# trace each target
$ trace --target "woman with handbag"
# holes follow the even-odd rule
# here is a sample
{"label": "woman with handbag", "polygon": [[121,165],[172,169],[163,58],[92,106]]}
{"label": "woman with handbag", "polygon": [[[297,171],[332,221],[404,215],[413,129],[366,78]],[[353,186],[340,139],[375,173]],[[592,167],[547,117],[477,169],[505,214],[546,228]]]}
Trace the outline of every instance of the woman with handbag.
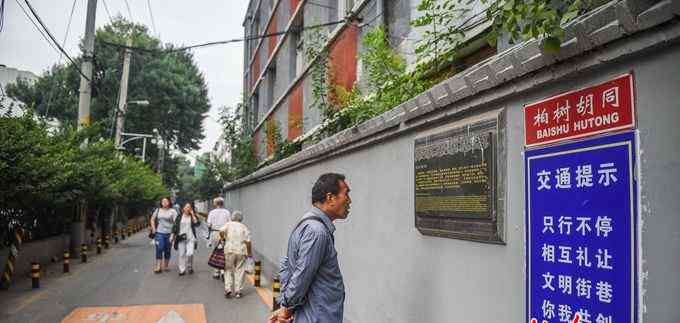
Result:
{"label": "woman with handbag", "polygon": [[192,203],[186,203],[182,210],[182,215],[176,218],[173,228],[173,233],[172,237],[174,249],[179,251],[178,259],[179,275],[182,276],[188,271],[189,274],[193,274],[193,254],[197,247],[197,242],[196,227],[200,225],[200,221],[194,210]]}
{"label": "woman with handbag", "polygon": [[160,207],[155,210],[150,220],[151,232],[148,236],[153,237],[156,251],[155,253],[156,263],[154,273],[159,273],[169,270],[169,262],[171,254],[171,247],[170,238],[175,220],[178,216],[177,212],[172,207],[171,199],[168,197],[163,197],[160,202]]}
{"label": "woman with handbag", "polygon": [[234,211],[231,216],[231,221],[226,223],[220,230],[220,236],[224,242],[223,250],[224,256],[224,269],[225,297],[229,299],[232,295],[236,298],[242,297],[242,292],[245,274],[245,266],[247,258],[252,258],[252,250],[250,234],[250,230],[242,223],[243,217],[241,211]]}

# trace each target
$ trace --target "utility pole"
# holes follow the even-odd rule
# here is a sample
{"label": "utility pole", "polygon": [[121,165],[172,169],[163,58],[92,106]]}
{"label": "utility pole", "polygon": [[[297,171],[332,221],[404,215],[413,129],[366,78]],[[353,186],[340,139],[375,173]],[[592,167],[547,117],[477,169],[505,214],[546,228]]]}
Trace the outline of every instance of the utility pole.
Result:
{"label": "utility pole", "polygon": [[[115,148],[117,149],[121,148],[122,138],[122,134],[124,130],[125,115],[127,111],[127,99],[130,63],[131,52],[129,48],[125,48],[124,55],[123,68],[121,78],[117,111],[115,141]],[[121,211],[120,205],[115,204],[106,224],[105,230],[105,234],[110,235],[115,223],[117,216],[120,215]],[[132,40],[129,36],[126,42],[127,47],[132,47]],[[122,158],[122,151],[119,152]]]}
{"label": "utility pole", "polygon": [[[130,62],[131,52],[129,48],[125,48],[123,65],[123,69],[121,78],[119,96],[116,126],[115,147],[118,148],[121,144],[121,135],[124,130],[125,113],[127,112],[127,98]],[[127,47],[132,47],[132,42],[131,38],[128,38],[126,43]]]}
{"label": "utility pole", "polygon": [[[91,83],[93,68],[93,59],[95,31],[95,24],[97,0],[88,0],[86,23],[84,42],[84,49],[82,67],[83,76],[81,76],[79,101],[78,120],[78,130],[91,125],[90,112],[91,90]],[[86,199],[79,202],[77,210],[77,214],[71,226],[71,251],[76,258],[80,256],[80,247],[85,238],[85,222],[87,218],[87,212],[88,208]],[[87,146],[87,141],[82,144]]]}
{"label": "utility pole", "polygon": [[161,178],[162,180],[163,178],[163,173],[165,154],[165,150],[166,152],[165,145],[165,141],[164,141],[161,136],[160,142],[161,142],[160,146],[159,159],[159,167],[158,172]]}

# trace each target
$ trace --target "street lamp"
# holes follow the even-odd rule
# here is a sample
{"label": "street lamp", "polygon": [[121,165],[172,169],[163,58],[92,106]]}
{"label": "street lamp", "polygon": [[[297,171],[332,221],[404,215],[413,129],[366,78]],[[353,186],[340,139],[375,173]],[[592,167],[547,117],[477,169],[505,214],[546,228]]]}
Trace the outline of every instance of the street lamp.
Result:
{"label": "street lamp", "polygon": [[132,101],[128,101],[127,104],[135,104],[143,106],[147,106],[150,105],[149,101],[147,100],[134,100]]}
{"label": "street lamp", "polygon": [[[146,145],[147,138],[151,138],[154,136],[146,134],[128,133],[123,132],[124,124],[125,113],[129,104],[134,104],[142,106],[147,106],[150,104],[148,100],[131,100],[133,101],[128,101],[123,104],[122,109],[117,109],[116,125],[116,129],[115,146],[117,150],[123,151],[126,143],[139,139],[143,139],[142,157],[142,161],[146,160],[145,159],[145,155]],[[126,139],[123,137],[130,137]]]}
{"label": "street lamp", "polygon": [[142,106],[147,106],[150,104],[148,100],[131,100],[133,101],[128,101],[123,104],[122,107],[117,110],[116,124],[116,128],[115,145],[117,148],[122,146],[121,142],[122,138],[122,134],[124,130],[125,114],[127,110],[127,106],[130,104],[134,104]]}
{"label": "street lamp", "polygon": [[142,157],[142,161],[145,161],[145,155],[147,139],[149,138],[153,138],[154,136],[153,135],[145,134],[131,133],[127,133],[121,132],[120,134],[121,138],[125,137],[129,137],[120,143],[120,145],[116,146],[116,150],[117,149],[121,151],[125,150],[124,145],[129,142],[140,139],[143,139]]}

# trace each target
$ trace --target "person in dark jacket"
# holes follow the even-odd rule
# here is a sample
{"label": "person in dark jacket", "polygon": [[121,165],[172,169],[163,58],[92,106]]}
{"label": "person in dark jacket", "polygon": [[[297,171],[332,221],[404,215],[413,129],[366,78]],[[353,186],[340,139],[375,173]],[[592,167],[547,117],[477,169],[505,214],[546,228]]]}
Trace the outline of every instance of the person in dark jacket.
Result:
{"label": "person in dark jacket", "polygon": [[186,203],[182,210],[182,215],[177,217],[173,226],[173,230],[172,239],[174,248],[179,252],[178,260],[179,274],[181,277],[188,271],[189,274],[193,274],[193,254],[197,247],[197,240],[196,227],[200,225],[200,221],[191,203]]}

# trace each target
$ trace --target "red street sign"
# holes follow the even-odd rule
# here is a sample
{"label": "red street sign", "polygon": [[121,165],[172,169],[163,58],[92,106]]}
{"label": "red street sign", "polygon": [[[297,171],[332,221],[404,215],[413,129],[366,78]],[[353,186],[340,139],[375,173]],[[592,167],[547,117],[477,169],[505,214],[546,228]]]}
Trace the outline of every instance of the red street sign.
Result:
{"label": "red street sign", "polygon": [[594,86],[557,95],[532,104],[526,105],[524,109],[525,119],[525,146],[529,147],[546,144],[569,139],[580,138],[606,132],[633,128],[635,124],[634,115],[633,80],[632,74],[626,74],[607,82]]}

